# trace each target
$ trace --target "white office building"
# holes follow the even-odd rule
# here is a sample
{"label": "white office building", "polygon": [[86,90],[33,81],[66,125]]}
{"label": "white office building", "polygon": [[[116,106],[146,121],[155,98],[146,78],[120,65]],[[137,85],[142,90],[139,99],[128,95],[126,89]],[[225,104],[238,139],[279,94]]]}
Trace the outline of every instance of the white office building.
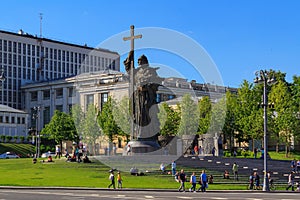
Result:
{"label": "white office building", "polygon": [[72,44],[45,38],[42,38],[28,34],[21,30],[17,33],[0,30],[0,80],[1,88],[0,103],[17,109],[24,109],[25,96],[21,92],[20,87],[25,84],[35,82],[59,79],[83,73],[92,72],[111,69],[111,70],[120,71],[120,57],[118,53],[103,49],[98,48],[96,49],[83,45]]}
{"label": "white office building", "polygon": [[[34,99],[38,99],[42,94],[45,101],[50,100],[53,90],[47,91],[41,86],[49,81],[58,80],[62,80],[67,77],[71,77],[83,73],[91,73],[99,71],[108,70],[120,71],[120,57],[118,53],[103,49],[98,48],[96,49],[83,45],[72,44],[51,39],[38,37],[28,34],[21,30],[17,33],[0,30],[0,81],[1,87],[0,92],[0,105],[4,105],[1,108],[0,123],[0,134],[9,135],[13,136],[27,134],[28,128],[32,126],[33,119],[32,118],[34,112],[26,107],[27,97],[21,90],[21,86],[31,83],[36,83],[40,87],[38,92],[30,97],[33,103],[37,103]],[[51,116],[50,107],[41,104],[45,103],[39,101],[40,105],[35,107],[43,106],[43,112],[45,116],[45,122],[48,122]],[[67,109],[59,106],[65,105],[66,100],[61,98],[62,103],[57,105],[53,103],[54,109],[65,110]],[[56,91],[56,98],[59,99],[66,91],[65,89]],[[22,110],[28,110],[24,113]]]}

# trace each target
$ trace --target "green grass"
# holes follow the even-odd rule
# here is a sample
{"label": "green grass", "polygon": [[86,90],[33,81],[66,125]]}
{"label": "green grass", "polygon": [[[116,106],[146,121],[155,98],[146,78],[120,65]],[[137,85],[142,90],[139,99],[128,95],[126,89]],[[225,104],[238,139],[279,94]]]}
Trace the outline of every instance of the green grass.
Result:
{"label": "green grass", "polygon": [[[62,159],[54,159],[55,163],[42,163],[40,162],[33,164],[31,159],[0,159],[0,172],[1,176],[0,183],[1,186],[39,186],[72,187],[106,188],[109,183],[108,177],[109,173],[108,172],[110,168],[97,161],[92,162],[94,163],[75,163],[65,162],[65,158]],[[162,175],[158,173],[148,174],[144,176],[133,176],[128,173],[122,172],[124,188],[146,188],[169,189],[176,189],[180,186],[174,179],[174,177],[170,175]],[[244,189],[247,187],[242,184],[229,184],[225,185],[221,184],[211,184],[208,188],[212,190],[231,189]],[[190,187],[190,183],[186,183],[186,187]]]}
{"label": "green grass", "polygon": [[[96,160],[92,163],[73,163],[65,162],[65,158],[59,159],[54,159],[55,163],[43,163],[39,162],[35,164],[32,163],[32,159],[24,158],[19,159],[0,159],[0,172],[1,176],[0,181],[0,186],[32,186],[77,187],[106,188],[109,183],[108,176],[109,167]],[[176,189],[179,187],[179,183],[175,182],[174,177],[170,175],[163,175],[158,172],[150,173],[145,176],[133,176],[128,173],[122,172],[124,188],[146,188],[169,189]],[[207,174],[214,174],[214,182],[219,184],[209,184],[209,190],[245,190],[248,176],[240,176],[241,179],[238,183],[232,180],[224,180],[222,177],[222,173],[210,171],[208,169]],[[11,151],[18,153],[25,156],[29,153],[34,153],[34,146],[29,144],[10,144],[0,143],[0,153]],[[292,153],[287,159],[284,152],[277,153],[275,152],[269,152],[272,159],[279,160],[290,160],[294,158],[300,159],[300,153]],[[202,169],[198,168],[196,169],[188,167],[183,167],[187,173],[188,177],[192,171],[196,172],[197,178]],[[186,188],[190,187],[190,183],[186,183]],[[177,169],[181,169],[180,165]],[[170,166],[166,169],[169,170]]]}
{"label": "green grass", "polygon": [[297,160],[299,160],[300,158],[300,153],[298,152],[291,152],[287,155],[289,156],[287,158],[285,152],[282,151],[277,153],[273,151],[269,151],[269,153],[270,157],[274,160],[291,160],[295,158]]}
{"label": "green grass", "polygon": [[29,144],[22,144],[6,143],[0,143],[0,154],[7,152],[13,152],[17,154],[21,155],[21,157],[27,157],[27,154],[33,154],[35,152],[34,149],[35,147],[33,145]]}

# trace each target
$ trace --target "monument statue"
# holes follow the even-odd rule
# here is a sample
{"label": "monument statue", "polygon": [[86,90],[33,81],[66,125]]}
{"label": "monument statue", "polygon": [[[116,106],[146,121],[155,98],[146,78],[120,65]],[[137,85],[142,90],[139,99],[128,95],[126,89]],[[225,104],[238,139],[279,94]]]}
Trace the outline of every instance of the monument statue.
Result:
{"label": "monument statue", "polygon": [[130,77],[129,95],[130,103],[130,109],[132,118],[131,135],[131,140],[130,144],[133,153],[144,153],[155,150],[159,148],[159,146],[155,137],[159,131],[159,121],[157,116],[158,110],[156,99],[156,93],[163,79],[158,76],[156,71],[158,68],[149,67],[148,58],[143,54],[138,60],[138,68],[134,68],[134,57],[133,40],[138,36],[134,36],[133,27],[131,25],[131,37],[125,38],[123,40],[131,40],[131,50],[128,55],[128,56],[124,62],[125,68]]}
{"label": "monument statue", "polygon": [[[130,99],[133,103],[133,108],[131,113],[133,121],[135,125],[135,130],[133,130],[134,138],[138,139],[149,139],[155,135],[159,132],[159,121],[157,117],[158,109],[156,98],[156,93],[163,79],[158,76],[156,71],[158,68],[149,67],[148,58],[143,54],[138,60],[139,67],[133,70],[133,87],[134,89]],[[129,53],[128,58],[124,62],[125,67],[128,74],[130,74],[132,70],[131,70],[127,63],[133,53]]]}

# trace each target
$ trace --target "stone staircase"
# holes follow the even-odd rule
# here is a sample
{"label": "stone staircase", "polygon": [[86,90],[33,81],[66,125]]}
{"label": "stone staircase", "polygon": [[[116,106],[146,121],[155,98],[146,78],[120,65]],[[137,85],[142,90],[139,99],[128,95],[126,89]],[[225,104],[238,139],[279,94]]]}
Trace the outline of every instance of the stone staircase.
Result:
{"label": "stone staircase", "polygon": [[[222,176],[225,170],[229,171],[232,179],[232,166],[235,161],[239,166],[239,176],[244,178],[243,180],[247,181],[249,176],[253,171],[257,171],[261,177],[263,177],[264,165],[263,159],[245,158],[233,158],[206,156],[201,157],[193,156],[182,156],[176,161],[177,165],[185,167],[199,168],[199,171],[203,169],[210,171],[221,172],[216,176]],[[287,177],[291,170],[290,165],[290,161],[269,160],[267,161],[268,171],[271,171],[271,176],[276,182],[287,183]],[[296,182],[300,180],[300,174],[296,174],[295,178]]]}

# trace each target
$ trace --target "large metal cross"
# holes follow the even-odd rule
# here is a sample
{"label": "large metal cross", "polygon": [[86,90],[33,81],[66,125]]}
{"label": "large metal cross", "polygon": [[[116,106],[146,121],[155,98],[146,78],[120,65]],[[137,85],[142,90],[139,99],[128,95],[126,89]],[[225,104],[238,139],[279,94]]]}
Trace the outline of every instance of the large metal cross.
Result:
{"label": "large metal cross", "polygon": [[130,71],[130,77],[129,94],[129,98],[131,98],[130,104],[130,108],[132,113],[131,128],[130,126],[131,132],[131,136],[130,140],[136,139],[137,137],[136,129],[135,124],[137,116],[136,116],[137,114],[135,108],[135,101],[134,90],[135,92],[134,85],[134,40],[137,39],[142,38],[142,35],[134,35],[134,25],[131,25],[130,28],[130,37],[124,37],[123,40],[126,41],[130,40],[131,42],[131,48],[130,52],[131,56]]}
{"label": "large metal cross", "polygon": [[[131,50],[133,54],[134,51],[134,40],[137,39],[142,38],[142,35],[141,34],[137,35],[134,35],[134,25],[131,25],[130,28],[130,37],[124,37],[123,40],[126,41],[131,40]],[[134,56],[132,58],[134,61]]]}

